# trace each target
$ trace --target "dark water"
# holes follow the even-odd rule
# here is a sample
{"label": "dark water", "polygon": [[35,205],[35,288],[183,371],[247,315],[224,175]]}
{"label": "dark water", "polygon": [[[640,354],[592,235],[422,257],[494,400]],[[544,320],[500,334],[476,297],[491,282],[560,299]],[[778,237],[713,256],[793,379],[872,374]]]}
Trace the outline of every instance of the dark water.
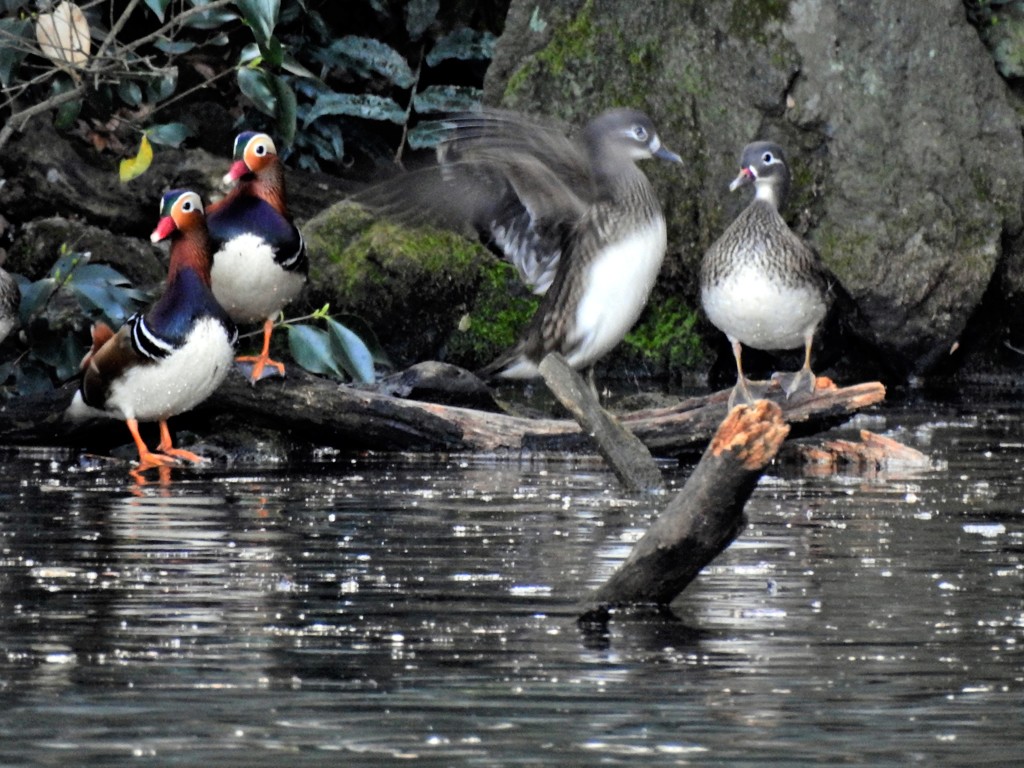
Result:
{"label": "dark water", "polygon": [[597,461],[321,456],[309,463],[175,471],[171,487],[133,485],[122,467],[96,467],[67,452],[0,451],[0,766],[614,765],[1014,765],[1024,757],[1024,411],[1013,403],[968,407],[932,404],[861,417],[858,424],[895,437],[932,455],[936,470],[813,476],[790,464],[772,468],[748,505],[750,525],[740,538],[674,605],[675,619],[642,616],[613,620],[608,636],[580,634],[573,604],[609,574],[650,519],[651,500],[624,495]]}

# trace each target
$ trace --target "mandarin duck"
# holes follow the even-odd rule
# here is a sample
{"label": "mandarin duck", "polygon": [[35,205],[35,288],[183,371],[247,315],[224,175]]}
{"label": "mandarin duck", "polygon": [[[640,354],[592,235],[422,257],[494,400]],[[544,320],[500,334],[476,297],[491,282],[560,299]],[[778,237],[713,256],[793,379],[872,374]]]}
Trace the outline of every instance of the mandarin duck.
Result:
{"label": "mandarin duck", "polygon": [[747,145],[742,152],[739,175],[730,183],[730,192],[753,184],[755,197],[704,255],[700,272],[701,302],[710,321],[728,337],[736,361],[737,382],[730,397],[730,405],[753,401],[742,366],[742,345],[762,350],[784,350],[804,346],[804,365],[797,373],[776,375],[788,397],[799,391],[813,392],[817,381],[810,367],[813,338],[832,301],[832,278],[815,252],[792,231],[779,212],[787,197],[791,176],[782,148],[773,143],[761,141]]}
{"label": "mandarin duck", "polygon": [[[93,346],[83,360],[81,383],[68,410],[71,417],[106,415],[124,419],[139,452],[139,470],[175,464],[178,458],[197,463],[203,460],[193,452],[173,447],[167,419],[197,406],[215,391],[231,368],[237,334],[233,322],[215,299],[210,288],[211,247],[200,197],[193,191],[173,190],[162,197],[159,223],[150,238],[154,242],[170,239],[170,264],[164,293],[147,311],[134,314],[116,333],[103,323],[93,326]],[[159,421],[160,441],[155,453],[149,450],[139,433],[139,422]]]}
{"label": "mandarin duck", "polygon": [[2,267],[3,259],[0,257],[0,342],[3,342],[18,323],[20,299],[20,289],[15,279]]}
{"label": "mandarin duck", "polygon": [[[516,346],[480,371],[482,375],[516,379],[537,377],[539,363],[549,352],[560,352],[575,369],[588,369],[619,343],[639,317],[660,270],[666,248],[666,222],[652,186],[635,163],[653,157],[680,164],[680,157],[663,146],[649,116],[634,109],[611,109],[587,123],[578,142],[557,129],[516,114],[490,110],[453,119],[451,134],[439,145],[437,170],[432,175],[412,174],[399,180],[403,189],[387,183],[363,196],[371,210],[413,221],[430,220],[450,226],[472,227],[486,244],[513,264],[524,282],[543,299]],[[415,199],[412,215],[403,208],[403,198],[411,192]]]}
{"label": "mandarin duck", "polygon": [[236,323],[263,322],[263,345],[260,355],[237,357],[237,363],[252,363],[251,381],[256,382],[263,377],[268,366],[284,376],[285,365],[270,358],[270,343],[275,319],[282,309],[299,295],[307,279],[308,263],[303,239],[287,210],[284,171],[272,139],[264,133],[242,132],[235,140],[232,164],[223,181],[236,184],[225,198],[209,207],[207,220],[214,247],[212,275],[213,294]]}

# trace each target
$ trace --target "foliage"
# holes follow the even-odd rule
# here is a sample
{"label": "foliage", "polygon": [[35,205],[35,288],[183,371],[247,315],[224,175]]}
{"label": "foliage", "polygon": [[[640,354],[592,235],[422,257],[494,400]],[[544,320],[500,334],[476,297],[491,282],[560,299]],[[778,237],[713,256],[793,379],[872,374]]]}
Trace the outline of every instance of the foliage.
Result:
{"label": "foliage", "polygon": [[[127,278],[109,265],[90,263],[91,253],[74,252],[65,248],[45,278],[33,281],[15,274],[21,293],[19,316],[24,338],[20,345],[8,340],[3,349],[11,354],[0,359],[0,397],[25,395],[48,390],[77,375],[81,361],[90,345],[88,326],[101,321],[116,330],[134,313],[150,303],[152,296],[131,286]],[[389,367],[390,363],[373,333],[360,319],[353,317],[331,318],[326,305],[308,317],[283,321],[288,329],[289,345],[295,362],[312,373],[367,383],[375,380],[375,365]],[[326,330],[302,322],[306,320],[326,323]]]}
{"label": "foliage", "polygon": [[[157,0],[73,5],[65,0],[52,11],[36,11],[48,3],[31,0],[4,0],[0,22],[0,80],[5,92],[0,108],[10,116],[0,135],[0,147],[38,113],[53,112],[58,127],[99,135],[125,155],[134,144],[140,149],[121,175],[124,180],[145,169],[149,144],[177,146],[189,138],[190,128],[173,117],[183,98],[208,98],[212,89],[224,96],[224,104],[235,105],[238,126],[271,131],[301,167],[340,171],[360,158],[376,163],[400,159],[404,150],[428,147],[436,143],[440,116],[479,106],[483,67],[493,54],[494,32],[467,26],[438,0],[386,3],[381,0],[352,0],[339,4],[323,0]],[[57,14],[73,19],[73,44],[54,40]]]}
{"label": "foliage", "polygon": [[624,339],[625,347],[638,353],[644,361],[664,366],[670,371],[695,368],[701,361],[703,346],[696,329],[698,314],[675,295],[662,301],[649,304],[648,309],[641,321]]}
{"label": "foliage", "polygon": [[328,315],[329,305],[325,305],[304,320],[324,321],[326,330],[310,324],[299,324],[297,320],[287,321],[289,349],[296,363],[311,373],[332,376],[343,379],[347,377],[358,383],[372,383],[375,379],[375,364],[389,367],[390,363],[373,333],[364,323],[353,317],[344,318],[348,325]]}
{"label": "foliage", "polygon": [[[64,250],[46,276],[34,282],[15,274],[21,293],[19,315],[27,346],[12,359],[0,361],[0,390],[7,394],[25,395],[49,389],[76,374],[89,344],[84,321],[103,322],[115,329],[151,298],[146,293],[132,288],[126,277],[108,265],[90,263],[91,253]],[[71,312],[63,298],[72,300]]]}

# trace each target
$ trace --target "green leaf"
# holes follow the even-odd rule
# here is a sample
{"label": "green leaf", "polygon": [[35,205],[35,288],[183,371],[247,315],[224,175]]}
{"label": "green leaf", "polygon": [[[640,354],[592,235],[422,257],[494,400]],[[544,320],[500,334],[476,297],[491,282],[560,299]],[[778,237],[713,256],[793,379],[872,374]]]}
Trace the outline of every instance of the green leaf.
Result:
{"label": "green leaf", "polygon": [[51,268],[48,276],[59,282],[66,281],[79,266],[83,266],[89,262],[91,258],[91,254],[87,252],[81,252],[66,250],[62,250],[61,254],[57,260]]}
{"label": "green leaf", "polygon": [[46,303],[57,287],[56,281],[51,278],[44,278],[25,285],[21,286],[21,301],[19,309],[19,318],[22,326],[26,327],[32,318]]}
{"label": "green leaf", "polygon": [[434,21],[437,17],[440,6],[440,0],[410,0],[406,4],[406,29],[411,40],[418,40]]}
{"label": "green leaf", "polygon": [[164,37],[160,37],[152,44],[159,50],[164,53],[172,56],[187,53],[196,47],[198,43],[187,41],[180,41],[174,40]]}
{"label": "green leaf", "polygon": [[334,319],[356,334],[368,348],[372,355],[374,364],[384,367],[393,368],[393,364],[380,342],[376,334],[365,320],[355,315],[342,313],[334,315]]}
{"label": "green leaf", "polygon": [[436,147],[441,141],[450,136],[452,126],[451,122],[440,120],[430,120],[418,123],[407,135],[407,142],[410,148],[418,150]]}
{"label": "green leaf", "polygon": [[118,86],[117,90],[120,97],[125,104],[135,107],[141,103],[143,98],[142,88],[135,81],[121,81]]}
{"label": "green leaf", "polygon": [[443,113],[477,111],[481,108],[483,95],[482,89],[466,86],[444,85],[437,85],[428,87],[413,96],[413,106],[415,111],[420,114],[431,113]]}
{"label": "green leaf", "polygon": [[277,68],[281,66],[284,59],[284,49],[280,41],[272,35],[269,40],[264,44],[260,44],[259,48],[263,59],[262,63],[271,68]]}
{"label": "green leaf", "polygon": [[405,123],[405,111],[392,99],[370,94],[355,94],[331,93],[318,96],[316,102],[306,115],[303,122],[304,127],[321,117],[327,115],[348,115],[373,120],[385,120],[400,124]]}
{"label": "green leaf", "polygon": [[52,391],[54,388],[49,376],[43,367],[38,364],[25,363],[18,367],[15,377],[16,381],[16,390],[19,395],[24,396]]}
{"label": "green leaf", "polygon": [[375,374],[372,354],[366,344],[352,331],[334,319],[328,318],[327,322],[331,349],[335,358],[342,369],[356,381],[360,383],[372,383],[375,379]]}
{"label": "green leaf", "polygon": [[164,100],[173,94],[176,90],[178,78],[178,68],[175,66],[163,68],[160,77],[151,79],[146,84],[147,101],[154,103]]}
{"label": "green leaf", "polygon": [[275,75],[268,74],[268,79],[274,94],[276,103],[274,116],[278,135],[283,145],[290,146],[293,142],[295,136],[297,119],[297,101],[294,91],[284,79]]}
{"label": "green leaf", "polygon": [[265,45],[269,42],[277,24],[280,11],[280,0],[236,0],[236,4],[241,12],[244,20],[252,29],[258,43]]}
{"label": "green leaf", "polygon": [[82,347],[72,334],[59,336],[52,332],[46,333],[33,333],[32,355],[38,360],[55,369],[56,378],[62,380],[72,377],[79,369],[79,365],[84,353]]}
{"label": "green leaf", "polygon": [[451,59],[466,60],[489,60],[493,58],[496,38],[491,32],[481,32],[464,27],[455,30],[439,40],[425,57],[426,64],[433,67],[443,61]]}
{"label": "green leaf", "polygon": [[[185,25],[193,28],[206,30],[217,29],[239,18],[237,13],[219,8],[190,16],[184,23]],[[194,7],[201,8],[210,4],[211,0],[190,0],[190,4]]]}
{"label": "green leaf", "polygon": [[32,21],[25,19],[2,18],[0,22],[0,76],[0,83],[5,88],[9,86],[13,75],[30,50],[29,44],[31,40],[32,28]]}
{"label": "green leaf", "polygon": [[[72,127],[77,119],[82,107],[82,99],[76,99],[61,104],[57,109],[53,124],[60,130],[66,130]],[[57,96],[67,92],[75,87],[74,81],[66,74],[52,78],[50,90],[51,96]]]}
{"label": "green leaf", "polygon": [[297,77],[311,79],[318,79],[316,75],[300,63],[290,54],[286,52],[281,66],[285,71]]}
{"label": "green leaf", "polygon": [[262,56],[260,46],[256,43],[250,43],[243,47],[239,56],[239,66],[248,66],[254,61],[258,63],[258,59]]}
{"label": "green leaf", "polygon": [[191,134],[190,130],[184,123],[168,123],[150,126],[145,132],[152,143],[177,148]]}
{"label": "green leaf", "polygon": [[304,369],[314,374],[341,376],[342,373],[334,359],[328,334],[323,330],[307,325],[293,325],[288,327],[288,341],[291,354],[294,360]]}
{"label": "green leaf", "polygon": [[146,5],[158,18],[162,22],[164,21],[166,9],[171,4],[172,0],[144,0]]}
{"label": "green leaf", "polygon": [[273,86],[267,77],[267,73],[260,69],[252,68],[243,68],[238,70],[237,81],[241,92],[252,101],[255,107],[265,114],[274,117],[277,109],[277,100]]}
{"label": "green leaf", "polygon": [[361,77],[368,78],[374,74],[378,74],[387,78],[399,88],[409,88],[415,83],[416,77],[405,58],[395,49],[380,41],[373,38],[349,35],[334,41],[329,47],[318,52],[316,59],[331,66],[343,65]]}

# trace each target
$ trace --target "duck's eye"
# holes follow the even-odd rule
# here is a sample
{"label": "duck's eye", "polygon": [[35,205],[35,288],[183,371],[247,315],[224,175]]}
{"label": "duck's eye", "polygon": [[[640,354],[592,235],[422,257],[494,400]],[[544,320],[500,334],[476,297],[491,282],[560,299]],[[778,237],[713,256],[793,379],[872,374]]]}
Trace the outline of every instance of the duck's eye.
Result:
{"label": "duck's eye", "polygon": [[254,151],[257,156],[264,156],[267,152],[267,148],[265,144],[260,143],[255,146]]}
{"label": "duck's eye", "polygon": [[633,126],[632,132],[635,139],[641,142],[647,142],[649,135],[647,129],[642,125],[637,124]]}
{"label": "duck's eye", "polygon": [[182,204],[182,211],[187,213],[193,211],[193,205],[191,201],[185,200]]}
{"label": "duck's eye", "polygon": [[774,155],[770,152],[765,152],[762,158],[763,163],[767,165],[768,164],[772,164],[775,160]]}

